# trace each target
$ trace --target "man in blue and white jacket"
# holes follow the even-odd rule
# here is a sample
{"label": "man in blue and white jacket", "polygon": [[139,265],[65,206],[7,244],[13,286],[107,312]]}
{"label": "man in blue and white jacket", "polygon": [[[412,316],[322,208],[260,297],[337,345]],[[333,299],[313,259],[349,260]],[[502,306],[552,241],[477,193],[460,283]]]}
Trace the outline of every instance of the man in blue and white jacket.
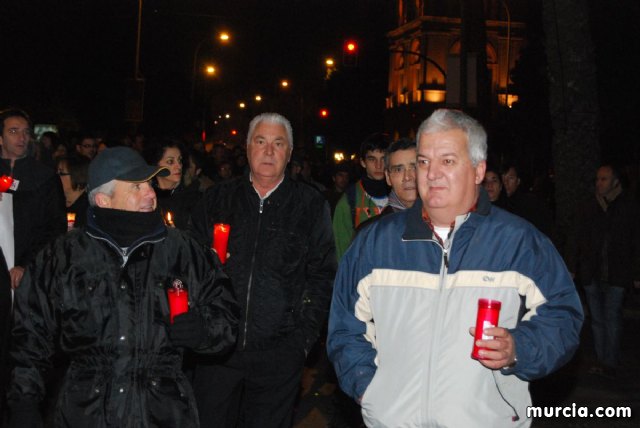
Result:
{"label": "man in blue and white jacket", "polygon": [[[335,284],[329,323],[328,351],[343,390],[361,404],[364,421],[370,427],[429,426],[466,427],[518,427],[532,424],[525,410],[531,403],[527,382],[547,375],[569,361],[578,345],[583,316],[580,301],[563,261],[548,238],[524,220],[491,205],[481,185],[486,167],[486,133],[479,123],[460,111],[442,109],[433,113],[418,129],[417,176],[419,198],[411,209],[383,218],[360,233],[342,259]],[[484,329],[485,340],[476,342],[482,349],[479,361],[471,358],[477,303],[481,297],[502,301],[499,326]]]}

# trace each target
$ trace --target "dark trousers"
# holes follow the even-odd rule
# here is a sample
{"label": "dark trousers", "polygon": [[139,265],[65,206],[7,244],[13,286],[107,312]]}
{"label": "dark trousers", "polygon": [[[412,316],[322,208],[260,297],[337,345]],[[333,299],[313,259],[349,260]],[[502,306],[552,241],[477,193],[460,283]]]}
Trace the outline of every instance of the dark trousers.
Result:
{"label": "dark trousers", "polygon": [[292,423],[294,405],[299,391],[305,357],[304,350],[297,345],[283,344],[271,350],[235,352],[223,364],[199,364],[195,367],[193,384],[202,428],[289,428]]}
{"label": "dark trousers", "polygon": [[591,324],[593,335],[596,354],[598,361],[611,368],[615,368],[619,365],[623,322],[623,316],[624,288],[613,286],[609,284],[599,284],[594,282],[588,286],[584,286],[591,315]]}

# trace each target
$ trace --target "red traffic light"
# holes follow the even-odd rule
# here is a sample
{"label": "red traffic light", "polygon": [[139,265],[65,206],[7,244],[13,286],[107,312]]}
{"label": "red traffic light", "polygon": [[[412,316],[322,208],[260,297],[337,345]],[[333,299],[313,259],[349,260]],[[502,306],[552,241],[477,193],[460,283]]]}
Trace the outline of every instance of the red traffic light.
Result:
{"label": "red traffic light", "polygon": [[321,108],[319,112],[320,117],[324,119],[329,117],[329,110],[325,108]]}
{"label": "red traffic light", "polygon": [[355,53],[357,50],[357,44],[356,42],[352,40],[349,40],[345,42],[344,48],[347,53]]}
{"label": "red traffic light", "polygon": [[353,67],[357,66],[358,60],[358,44],[354,39],[349,39],[344,41],[343,48],[343,65],[350,67]]}

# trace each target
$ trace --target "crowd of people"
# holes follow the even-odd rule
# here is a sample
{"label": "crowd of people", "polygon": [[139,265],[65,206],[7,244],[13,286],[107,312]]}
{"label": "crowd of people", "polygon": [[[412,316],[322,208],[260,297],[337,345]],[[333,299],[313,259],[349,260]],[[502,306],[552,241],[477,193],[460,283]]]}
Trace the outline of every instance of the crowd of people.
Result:
{"label": "crowd of people", "polygon": [[[0,194],[0,264],[2,325],[0,336],[1,421],[12,427],[71,426],[290,427],[306,359],[321,337],[341,387],[366,426],[478,426],[528,426],[529,382],[553,372],[570,360],[578,346],[584,314],[577,284],[584,284],[598,359],[592,373],[614,377],[619,363],[622,301],[626,289],[640,285],[640,246],[636,202],[625,193],[618,171],[609,164],[598,169],[594,200],[574,221],[562,256],[556,248],[552,210],[545,199],[524,190],[518,164],[505,164],[500,170],[487,163],[487,134],[476,120],[457,110],[437,109],[419,128],[415,138],[392,139],[385,133],[373,133],[360,144],[358,173],[348,162],[334,165],[327,176],[318,176],[310,158],[295,151],[292,125],[280,113],[261,113],[250,122],[244,147],[212,146],[210,151],[174,138],[134,138],[114,144],[84,133],[65,145],[55,133],[45,133],[36,143],[29,114],[15,108],[0,112],[0,173],[7,184]],[[480,340],[473,342],[478,299],[501,301],[499,325],[484,325]],[[213,252],[214,228],[222,223],[230,230],[226,255]],[[188,295],[188,311],[173,314],[172,293]],[[477,360],[469,356],[473,343],[481,349]]]}

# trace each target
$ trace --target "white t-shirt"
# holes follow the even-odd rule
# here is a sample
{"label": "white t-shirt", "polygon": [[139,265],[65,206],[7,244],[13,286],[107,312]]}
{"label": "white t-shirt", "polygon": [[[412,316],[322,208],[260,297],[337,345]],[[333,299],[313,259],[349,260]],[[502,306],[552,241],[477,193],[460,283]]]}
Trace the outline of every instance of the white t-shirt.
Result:
{"label": "white t-shirt", "polygon": [[7,268],[10,269],[14,267],[15,261],[14,221],[13,220],[13,195],[9,193],[2,193],[0,201],[0,246],[7,264]]}

